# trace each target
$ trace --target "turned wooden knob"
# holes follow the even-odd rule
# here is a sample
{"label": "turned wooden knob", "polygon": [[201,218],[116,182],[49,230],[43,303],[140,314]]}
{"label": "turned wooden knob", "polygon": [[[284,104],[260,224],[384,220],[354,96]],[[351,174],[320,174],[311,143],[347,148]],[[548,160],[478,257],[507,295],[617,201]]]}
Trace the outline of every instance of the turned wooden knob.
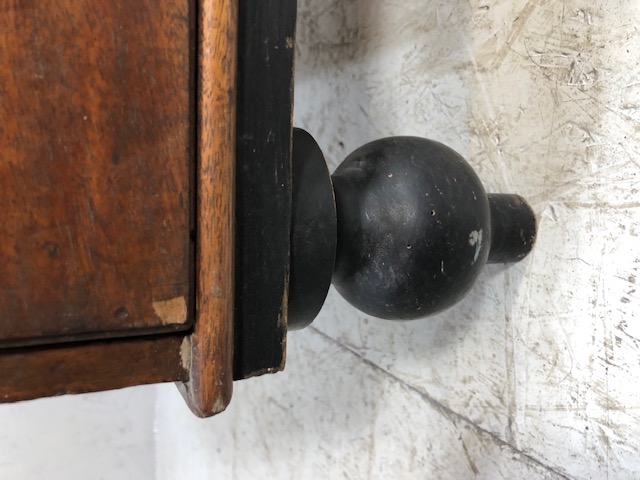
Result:
{"label": "turned wooden knob", "polygon": [[329,179],[319,147],[307,132],[296,129],[294,133],[293,177],[294,210],[292,232],[292,267],[289,303],[289,325],[294,328],[307,325],[320,310],[331,280],[339,293],[352,305],[370,315],[386,319],[405,320],[424,317],[451,306],[466,294],[487,262],[517,262],[531,250],[536,232],[535,216],[527,203],[518,195],[486,194],[481,182],[469,164],[452,149],[435,141],[414,137],[391,137],[369,143],[350,154]]}

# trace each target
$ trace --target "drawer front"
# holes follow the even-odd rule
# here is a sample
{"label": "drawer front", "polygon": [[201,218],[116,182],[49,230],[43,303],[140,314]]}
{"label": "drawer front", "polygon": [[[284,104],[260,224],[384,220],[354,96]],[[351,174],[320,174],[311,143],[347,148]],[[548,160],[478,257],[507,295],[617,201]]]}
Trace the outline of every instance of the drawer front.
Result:
{"label": "drawer front", "polygon": [[195,12],[192,0],[27,0],[18,2],[2,0],[0,10],[0,346],[160,332],[187,328],[192,318],[192,247],[195,103],[192,98],[195,45]]}

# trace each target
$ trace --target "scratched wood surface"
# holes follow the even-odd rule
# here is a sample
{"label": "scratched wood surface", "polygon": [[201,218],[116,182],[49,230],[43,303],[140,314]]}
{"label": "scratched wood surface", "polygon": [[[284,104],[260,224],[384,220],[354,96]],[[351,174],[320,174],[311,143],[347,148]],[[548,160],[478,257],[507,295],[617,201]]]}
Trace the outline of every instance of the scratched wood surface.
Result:
{"label": "scratched wood surface", "polygon": [[188,326],[192,304],[189,277],[191,250],[189,231],[192,134],[190,95],[192,2],[188,0],[164,0],[144,1],[34,0],[17,2],[0,2],[0,245],[0,344],[11,345],[177,329]]}

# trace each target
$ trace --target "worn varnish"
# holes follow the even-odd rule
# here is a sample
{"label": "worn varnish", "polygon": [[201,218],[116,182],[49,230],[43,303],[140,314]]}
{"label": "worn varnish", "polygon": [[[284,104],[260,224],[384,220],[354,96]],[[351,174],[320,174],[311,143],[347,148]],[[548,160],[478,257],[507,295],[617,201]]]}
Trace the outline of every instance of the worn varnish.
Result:
{"label": "worn varnish", "polygon": [[[0,325],[0,349],[0,401],[14,401],[45,396],[111,389],[137,384],[178,381],[194,413],[205,417],[223,410],[230,400],[232,384],[234,273],[235,108],[237,3],[223,0],[138,2],[134,6],[118,0],[95,6],[85,2],[46,2],[7,7],[0,17],[0,114],[7,124],[0,127],[0,204],[8,214],[1,218]],[[196,326],[188,332],[105,340],[96,337],[126,336],[191,327],[193,318]],[[35,343],[68,342],[43,347]]]}
{"label": "worn varnish", "polygon": [[187,380],[189,359],[188,341],[181,335],[166,335],[127,339],[87,342],[50,346],[9,349],[0,354],[0,402],[10,402],[64,394],[99,391],[144,384]]}
{"label": "worn varnish", "polygon": [[237,17],[238,3],[234,0],[200,0],[198,14],[197,145],[197,181],[196,320],[191,340],[191,361],[190,380],[182,390],[193,412],[200,416],[209,416],[224,410],[231,398],[233,377],[234,279],[234,214],[235,152]]}
{"label": "worn varnish", "polygon": [[97,2],[86,0],[40,0],[3,3],[0,7],[0,254],[0,344],[11,345],[173,330],[188,326],[191,315],[189,214],[192,143],[190,93],[193,44],[191,0],[151,0]]}
{"label": "worn varnish", "polygon": [[293,0],[267,0],[258,2],[241,2],[239,15],[238,116],[237,174],[236,178],[237,194],[236,288],[234,378],[239,379],[284,369],[285,358],[290,254],[291,204],[291,154],[293,91],[293,43],[295,30],[297,1]]}

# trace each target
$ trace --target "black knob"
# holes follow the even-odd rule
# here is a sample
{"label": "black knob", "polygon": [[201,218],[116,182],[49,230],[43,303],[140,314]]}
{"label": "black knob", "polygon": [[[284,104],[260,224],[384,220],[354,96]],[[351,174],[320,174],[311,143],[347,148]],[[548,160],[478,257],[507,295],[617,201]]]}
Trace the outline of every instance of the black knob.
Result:
{"label": "black knob", "polygon": [[508,263],[520,260],[532,249],[536,231],[535,217],[527,203],[518,195],[487,195],[478,177],[468,163],[452,149],[438,142],[415,137],[393,137],[374,141],[354,151],[338,168],[331,179],[317,172],[326,170],[320,149],[306,132],[296,129],[294,133],[292,256],[289,325],[294,328],[308,324],[319,311],[329,286],[329,272],[333,271],[332,281],[341,295],[358,309],[376,317],[398,320],[415,319],[435,313],[454,304],[469,290],[487,261]]}

